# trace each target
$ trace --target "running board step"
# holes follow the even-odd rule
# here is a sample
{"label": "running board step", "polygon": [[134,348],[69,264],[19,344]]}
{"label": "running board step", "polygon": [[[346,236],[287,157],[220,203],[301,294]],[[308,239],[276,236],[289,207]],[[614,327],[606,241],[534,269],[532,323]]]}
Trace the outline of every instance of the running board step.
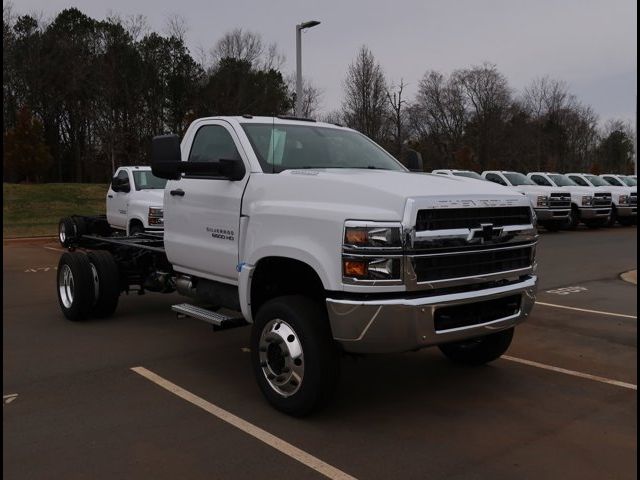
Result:
{"label": "running board step", "polygon": [[201,320],[213,325],[215,331],[217,330],[242,326],[247,325],[246,319],[242,318],[232,317],[201,307],[186,303],[174,305],[170,308],[178,314]]}

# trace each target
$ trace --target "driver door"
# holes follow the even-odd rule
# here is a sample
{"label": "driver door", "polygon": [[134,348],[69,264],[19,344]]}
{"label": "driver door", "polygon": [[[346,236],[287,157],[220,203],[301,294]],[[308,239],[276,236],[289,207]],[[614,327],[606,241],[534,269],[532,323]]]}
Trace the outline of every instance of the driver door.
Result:
{"label": "driver door", "polygon": [[128,172],[124,169],[119,169],[113,178],[108,192],[106,201],[107,205],[107,219],[110,225],[119,228],[126,229],[127,225],[127,217],[130,192],[124,191],[122,186],[128,184],[131,189],[131,185]]}

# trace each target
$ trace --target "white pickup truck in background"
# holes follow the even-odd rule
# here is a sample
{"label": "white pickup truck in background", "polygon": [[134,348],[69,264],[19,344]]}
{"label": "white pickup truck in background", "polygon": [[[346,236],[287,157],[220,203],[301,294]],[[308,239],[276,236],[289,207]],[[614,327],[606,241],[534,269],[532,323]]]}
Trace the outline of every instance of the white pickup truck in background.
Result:
{"label": "white pickup truck in background", "polygon": [[109,225],[116,230],[125,231],[126,235],[132,235],[146,231],[160,231],[164,228],[163,207],[164,188],[167,180],[154,176],[149,166],[124,166],[117,169],[109,187],[106,199],[106,212]]}
{"label": "white pickup truck in background", "polygon": [[548,187],[556,187],[561,188],[570,192],[571,196],[570,228],[576,228],[580,222],[592,228],[605,225],[609,222],[612,211],[612,191],[588,186],[581,186],[576,183],[565,175],[553,172],[532,172],[526,175],[538,185]]}
{"label": "white pickup truck in background", "polygon": [[600,191],[607,191],[612,192],[612,212],[609,225],[613,225],[616,221],[624,226],[628,226],[637,222],[637,191],[636,187],[622,186],[612,185],[599,176],[587,173],[569,173],[565,175],[579,185],[582,186],[594,187]]}
{"label": "white pickup truck in background", "polygon": [[533,181],[526,176],[520,173],[511,171],[484,171],[481,176],[487,180],[513,189],[526,195],[529,199],[535,211],[538,224],[544,226],[547,230],[556,231],[569,225],[571,208],[571,194],[565,189],[554,187],[544,187],[536,185]]}

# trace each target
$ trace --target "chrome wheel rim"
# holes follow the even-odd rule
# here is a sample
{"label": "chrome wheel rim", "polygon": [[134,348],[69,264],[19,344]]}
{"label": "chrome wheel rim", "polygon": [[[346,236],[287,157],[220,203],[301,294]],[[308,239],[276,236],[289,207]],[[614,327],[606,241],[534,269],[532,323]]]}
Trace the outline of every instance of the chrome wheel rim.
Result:
{"label": "chrome wheel rim", "polygon": [[259,362],[264,376],[270,386],[275,392],[284,397],[288,397],[294,394],[300,389],[304,376],[304,358],[302,346],[297,333],[289,324],[280,319],[273,319],[266,324],[262,331],[259,343]]}
{"label": "chrome wheel rim", "polygon": [[74,280],[73,275],[69,266],[65,264],[59,272],[59,292],[60,298],[65,308],[71,308],[74,298]]}
{"label": "chrome wheel rim", "polygon": [[61,223],[60,225],[59,232],[59,239],[62,245],[63,244],[64,244],[66,240],[67,236],[66,227],[65,223]]}
{"label": "chrome wheel rim", "polygon": [[94,264],[90,263],[94,285],[94,303],[98,301],[97,300],[99,296],[99,278],[97,270]]}

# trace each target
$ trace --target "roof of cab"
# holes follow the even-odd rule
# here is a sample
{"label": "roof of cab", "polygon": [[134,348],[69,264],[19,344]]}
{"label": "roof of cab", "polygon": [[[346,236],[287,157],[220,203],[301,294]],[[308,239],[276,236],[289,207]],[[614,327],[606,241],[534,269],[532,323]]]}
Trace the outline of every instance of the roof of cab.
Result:
{"label": "roof of cab", "polygon": [[235,122],[242,124],[266,124],[293,125],[316,126],[327,128],[338,128],[348,130],[352,129],[339,125],[307,119],[297,119],[293,117],[280,116],[280,117],[244,115],[238,115],[236,116],[215,116],[199,118],[197,121],[208,120],[223,120]]}

